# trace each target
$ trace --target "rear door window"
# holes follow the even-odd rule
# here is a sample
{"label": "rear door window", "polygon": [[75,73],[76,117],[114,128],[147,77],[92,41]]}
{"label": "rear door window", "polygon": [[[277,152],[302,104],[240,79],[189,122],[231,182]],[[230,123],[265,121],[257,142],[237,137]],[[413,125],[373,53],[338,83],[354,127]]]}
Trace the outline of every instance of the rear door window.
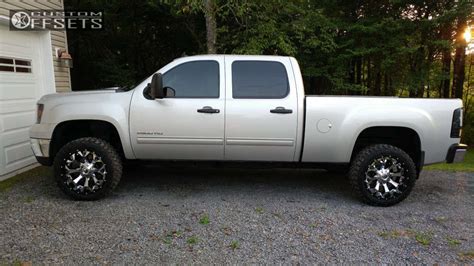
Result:
{"label": "rear door window", "polygon": [[269,61],[234,61],[232,64],[232,92],[233,98],[238,99],[252,98],[259,99],[278,99],[285,98],[289,92],[289,84],[285,66],[279,62]]}

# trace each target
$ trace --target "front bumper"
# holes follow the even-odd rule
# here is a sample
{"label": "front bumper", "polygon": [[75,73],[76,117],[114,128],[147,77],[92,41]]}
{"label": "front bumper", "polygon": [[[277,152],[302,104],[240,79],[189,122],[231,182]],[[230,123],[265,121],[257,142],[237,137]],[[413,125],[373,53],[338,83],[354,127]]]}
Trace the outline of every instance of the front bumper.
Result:
{"label": "front bumper", "polygon": [[455,163],[464,161],[464,158],[467,151],[467,145],[463,144],[455,144],[451,145],[448,151],[446,158],[446,162],[449,163]]}
{"label": "front bumper", "polygon": [[51,165],[49,154],[50,146],[50,140],[48,139],[41,139],[31,138],[30,141],[33,152],[38,162],[43,165],[47,165],[47,166]]}

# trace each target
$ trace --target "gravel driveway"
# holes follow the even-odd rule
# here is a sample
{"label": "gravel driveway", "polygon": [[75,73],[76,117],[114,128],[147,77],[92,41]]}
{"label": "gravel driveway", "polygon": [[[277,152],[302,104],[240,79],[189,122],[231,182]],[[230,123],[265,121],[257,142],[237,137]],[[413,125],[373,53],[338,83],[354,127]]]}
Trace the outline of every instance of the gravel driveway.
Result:
{"label": "gravel driveway", "polygon": [[400,204],[389,208],[371,207],[360,203],[352,195],[344,177],[313,170],[236,169],[188,168],[145,166],[138,170],[126,172],[114,196],[95,202],[75,202],[66,198],[53,183],[49,170],[41,169],[38,175],[28,178],[0,195],[0,264],[16,262],[83,264],[105,264],[198,263],[202,264],[243,263],[285,264],[334,263],[421,263],[425,264],[444,263],[474,263],[474,174],[424,171],[410,197]]}

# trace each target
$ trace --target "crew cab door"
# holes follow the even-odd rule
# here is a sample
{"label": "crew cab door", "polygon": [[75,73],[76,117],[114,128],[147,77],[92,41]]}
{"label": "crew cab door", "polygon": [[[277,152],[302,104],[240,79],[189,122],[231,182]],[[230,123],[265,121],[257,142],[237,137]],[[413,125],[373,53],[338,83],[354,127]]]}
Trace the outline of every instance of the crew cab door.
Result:
{"label": "crew cab door", "polygon": [[197,59],[193,57],[177,59],[159,71],[163,76],[163,87],[171,88],[175,92],[175,96],[151,100],[146,98],[146,88],[136,89],[131,103],[130,118],[130,135],[134,153],[137,159],[176,159],[209,160],[224,160],[224,117],[225,113],[224,64],[223,57],[213,57],[201,57]]}
{"label": "crew cab door", "polygon": [[246,61],[246,57],[236,56],[225,56],[226,84],[226,91],[225,158],[227,160],[258,161],[294,161],[296,148],[298,106],[296,87],[291,65],[290,59],[282,57],[260,57],[256,60],[250,56]]}

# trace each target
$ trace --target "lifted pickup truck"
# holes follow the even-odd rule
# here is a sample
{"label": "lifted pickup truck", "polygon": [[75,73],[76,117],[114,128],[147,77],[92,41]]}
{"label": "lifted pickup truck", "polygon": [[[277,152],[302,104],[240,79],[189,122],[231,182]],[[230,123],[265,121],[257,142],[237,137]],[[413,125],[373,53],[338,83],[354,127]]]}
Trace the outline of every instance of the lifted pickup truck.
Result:
{"label": "lifted pickup truck", "polygon": [[133,89],[125,89],[49,94],[38,101],[37,122],[30,130],[32,147],[39,163],[54,166],[55,177],[60,188],[73,199],[86,200],[98,199],[110,193],[121,180],[123,160],[157,160],[271,162],[281,166],[325,168],[347,170],[350,182],[356,193],[364,202],[379,206],[388,206],[398,203],[408,196],[424,165],[445,161],[449,163],[463,159],[467,147],[459,143],[462,124],[462,102],[458,99],[414,99],[390,97],[355,97],[305,96],[302,77],[297,61],[292,57],[266,56],[204,55],[179,58],[165,66]]}

